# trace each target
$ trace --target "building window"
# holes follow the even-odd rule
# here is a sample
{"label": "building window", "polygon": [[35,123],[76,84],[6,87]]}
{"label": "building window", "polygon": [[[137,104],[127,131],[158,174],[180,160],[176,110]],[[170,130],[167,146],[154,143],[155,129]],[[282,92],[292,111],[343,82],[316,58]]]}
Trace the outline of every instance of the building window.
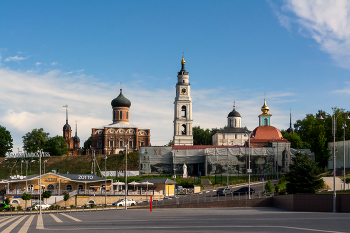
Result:
{"label": "building window", "polygon": [[235,134],[235,139],[237,139],[237,134]]}
{"label": "building window", "polygon": [[113,119],[114,121],[116,117],[115,116],[115,111],[113,111]]}
{"label": "building window", "polygon": [[140,142],[140,146],[143,147],[144,146],[144,142]]}
{"label": "building window", "polygon": [[15,199],[12,199],[10,203],[11,204],[20,204],[19,200]]}
{"label": "building window", "polygon": [[77,146],[77,144],[75,144],[75,149]]}
{"label": "building window", "polygon": [[234,123],[235,127],[237,127],[237,120],[235,118]]}
{"label": "building window", "polygon": [[122,119],[122,111],[120,111],[120,119]]}
{"label": "building window", "polygon": [[54,185],[53,184],[49,184],[47,187],[47,188],[49,191],[53,191],[54,189]]}
{"label": "building window", "polygon": [[95,204],[95,201],[93,200],[89,200],[87,204]]}
{"label": "building window", "polygon": [[102,148],[102,143],[103,142],[99,141],[97,143],[97,148]]}
{"label": "building window", "polygon": [[182,106],[181,111],[181,115],[182,117],[186,117],[186,106]]}
{"label": "building window", "polygon": [[133,148],[133,142],[131,141],[129,141],[129,148]]}
{"label": "building window", "polygon": [[68,138],[68,133],[66,133],[66,137]]}
{"label": "building window", "polygon": [[28,187],[28,191],[30,191],[34,190],[34,185],[33,184],[29,184]]}
{"label": "building window", "polygon": [[69,185],[66,185],[66,190],[68,191],[72,191],[73,189],[72,185],[71,184],[67,184]]}
{"label": "building window", "polygon": [[119,146],[120,148],[123,147],[123,141],[121,141],[123,140],[119,141]]}
{"label": "building window", "polygon": [[109,147],[113,147],[113,143],[114,144],[112,140],[110,140],[109,143]]}
{"label": "building window", "polygon": [[78,185],[78,190],[83,190],[84,188],[85,187],[81,184]]}
{"label": "building window", "polygon": [[186,126],[184,123],[182,126],[182,135],[186,135]]}
{"label": "building window", "polygon": [[94,187],[93,186],[95,185],[91,184],[90,183],[89,188],[90,190],[94,190]]}
{"label": "building window", "polygon": [[263,125],[266,126],[268,126],[268,119],[267,118],[264,118],[263,122],[264,121]]}
{"label": "building window", "polygon": [[126,112],[126,119],[128,119],[128,112]]}

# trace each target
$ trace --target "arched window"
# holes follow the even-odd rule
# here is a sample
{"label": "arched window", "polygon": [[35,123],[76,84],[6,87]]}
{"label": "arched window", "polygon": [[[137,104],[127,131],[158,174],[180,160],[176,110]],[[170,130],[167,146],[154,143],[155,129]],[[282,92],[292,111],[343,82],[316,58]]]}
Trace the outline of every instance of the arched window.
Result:
{"label": "arched window", "polygon": [[47,187],[48,191],[53,191],[54,189],[54,185],[53,184],[49,184]]}
{"label": "arched window", "polygon": [[22,189],[22,185],[18,184],[16,184],[15,189],[17,190],[21,190]]}
{"label": "arched window", "polygon": [[122,111],[120,111],[120,119],[122,119]]}
{"label": "arched window", "polygon": [[95,204],[95,201],[93,200],[89,200],[87,204]]}
{"label": "arched window", "polygon": [[123,146],[123,141],[121,139],[119,142],[119,147],[122,148]]}
{"label": "arched window", "polygon": [[237,120],[235,118],[234,123],[235,127],[237,127]]}
{"label": "arched window", "polygon": [[264,118],[264,126],[268,126],[268,119],[266,118]]}
{"label": "arched window", "polygon": [[133,148],[133,141],[130,140],[129,143],[129,148]]}
{"label": "arched window", "polygon": [[19,200],[17,199],[12,199],[10,203],[11,204],[20,204]]}
{"label": "arched window", "polygon": [[67,184],[69,185],[66,185],[66,190],[68,191],[72,191],[73,189],[72,185],[71,184]]}
{"label": "arched window", "polygon": [[29,184],[28,187],[28,191],[30,191],[34,190],[34,185],[33,184]]}
{"label": "arched window", "polygon": [[186,117],[186,106],[182,106],[181,109],[181,115],[182,117]]}
{"label": "arched window", "polygon": [[186,126],[184,123],[182,126],[182,135],[186,135]]}
{"label": "arched window", "polygon": [[114,145],[112,144],[114,144],[113,140],[109,140],[109,147],[113,147]]}
{"label": "arched window", "polygon": [[84,188],[85,187],[81,184],[78,185],[78,190],[83,190]]}

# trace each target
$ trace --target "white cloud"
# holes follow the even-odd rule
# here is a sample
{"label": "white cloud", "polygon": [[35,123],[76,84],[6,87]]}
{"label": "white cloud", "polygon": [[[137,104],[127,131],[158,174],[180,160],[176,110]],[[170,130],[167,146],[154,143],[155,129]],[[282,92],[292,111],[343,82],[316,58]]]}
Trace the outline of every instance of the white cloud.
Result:
{"label": "white cloud", "polygon": [[[52,136],[62,135],[62,128],[65,123],[65,104],[69,104],[69,122],[74,129],[74,120],[78,120],[78,135],[81,140],[81,146],[91,133],[91,128],[98,127],[111,123],[112,115],[111,100],[119,95],[119,81],[112,85],[108,83],[103,83],[96,79],[82,75],[68,76],[59,70],[53,70],[44,74],[20,72],[0,68],[0,114],[0,124],[6,127],[11,133],[14,140],[14,148],[22,148],[22,135],[36,128],[42,128]],[[260,109],[263,104],[263,94],[252,94],[252,90],[229,92],[218,89],[202,90],[191,90],[193,101],[193,114],[194,126],[199,125],[203,128],[219,128],[226,125],[227,115],[232,109],[233,100],[236,100],[236,108],[242,116],[242,125],[247,126],[251,130],[257,126],[258,122],[257,117],[260,113]],[[173,104],[176,90],[171,86],[167,89],[150,89],[132,84],[124,84],[123,94],[132,102],[130,110],[130,123],[138,125],[139,127],[151,129],[151,145],[163,145],[169,142],[173,135]],[[270,112],[274,115],[273,125],[282,129],[288,121],[289,113],[278,110],[280,105],[285,105],[286,97],[290,97],[292,93],[274,92],[276,93],[268,93],[267,103],[271,110]]]}
{"label": "white cloud", "polygon": [[54,65],[52,66],[59,64],[56,62],[52,62],[51,65]]}
{"label": "white cloud", "polygon": [[[306,1],[294,0],[287,0],[280,9],[279,9],[272,4],[270,4],[278,17],[281,24],[290,29],[289,23],[285,23],[291,21],[299,25],[301,33],[314,39],[320,46],[321,50],[331,55],[332,58],[336,61],[339,66],[350,69],[350,1],[344,0],[331,1],[327,0],[310,0]],[[287,16],[290,12],[291,14]]]}
{"label": "white cloud", "polygon": [[41,62],[37,62],[35,63],[37,66],[43,64]]}
{"label": "white cloud", "polygon": [[6,62],[11,61],[19,61],[27,59],[29,57],[18,57],[17,55],[13,57],[7,57],[5,60]]}
{"label": "white cloud", "polygon": [[84,69],[80,69],[82,70],[77,70],[73,71],[75,70],[68,72],[64,73],[66,74],[79,73],[84,71]]}

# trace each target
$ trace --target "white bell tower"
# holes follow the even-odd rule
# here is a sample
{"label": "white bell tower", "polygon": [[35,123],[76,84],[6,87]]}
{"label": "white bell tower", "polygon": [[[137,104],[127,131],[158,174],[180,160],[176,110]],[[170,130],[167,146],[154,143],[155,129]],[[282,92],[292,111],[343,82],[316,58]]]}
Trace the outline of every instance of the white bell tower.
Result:
{"label": "white bell tower", "polygon": [[192,100],[190,95],[190,91],[189,74],[185,69],[185,61],[183,56],[181,60],[182,68],[178,73],[177,78],[178,76],[178,81],[176,85],[176,95],[174,103],[174,130],[173,145],[193,145],[192,122],[193,124],[192,115]]}

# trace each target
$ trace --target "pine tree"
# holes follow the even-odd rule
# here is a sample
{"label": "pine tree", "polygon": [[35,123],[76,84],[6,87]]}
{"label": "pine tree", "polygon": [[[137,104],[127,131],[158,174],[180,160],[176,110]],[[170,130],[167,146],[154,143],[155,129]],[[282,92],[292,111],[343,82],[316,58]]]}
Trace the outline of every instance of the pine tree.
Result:
{"label": "pine tree", "polygon": [[299,152],[292,159],[293,163],[289,166],[290,171],[287,173],[286,178],[289,183],[287,183],[287,191],[289,194],[302,193],[314,193],[323,186],[323,181],[319,176],[318,178],[319,170],[317,164],[312,161],[307,154],[303,154]]}

